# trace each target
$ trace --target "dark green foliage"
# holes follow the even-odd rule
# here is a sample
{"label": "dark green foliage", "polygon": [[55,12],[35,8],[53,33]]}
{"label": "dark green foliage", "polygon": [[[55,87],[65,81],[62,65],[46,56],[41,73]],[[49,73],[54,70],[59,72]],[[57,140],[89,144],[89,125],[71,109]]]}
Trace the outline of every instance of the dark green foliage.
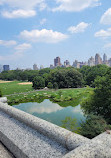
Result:
{"label": "dark green foliage", "polygon": [[36,89],[41,89],[45,87],[45,80],[40,76],[38,76],[34,78],[33,83],[33,88]]}
{"label": "dark green foliage", "polygon": [[2,97],[2,93],[0,89],[0,97]]}
{"label": "dark green foliage", "polygon": [[103,117],[107,122],[111,124],[111,116],[110,118],[111,114],[111,68],[109,68],[106,74],[106,76],[101,77],[97,77],[95,81],[95,87],[96,87],[93,94],[87,99],[82,103],[82,108],[83,108],[85,113],[92,113],[96,115],[100,115],[103,116]]}
{"label": "dark green foliage", "polygon": [[108,66],[104,65],[99,65],[91,67],[87,66],[83,66],[80,70],[80,71],[83,75],[85,83],[85,84],[90,86],[95,87],[94,83],[94,79],[95,81],[96,77],[101,76],[99,77],[105,76],[106,73],[108,69]]}
{"label": "dark green foliage", "polygon": [[102,133],[111,128],[102,117],[94,115],[89,115],[86,119],[86,121],[81,123],[81,125],[80,134],[86,137],[91,139]]}
{"label": "dark green foliage", "polygon": [[58,88],[58,84],[55,82],[54,81],[53,87],[56,91]]}
{"label": "dark green foliage", "polygon": [[0,74],[0,79],[3,80],[7,80],[11,81],[15,80],[22,81],[31,81],[35,78],[34,77],[38,75],[38,70],[24,70],[26,71],[20,70],[12,70],[8,71],[4,71],[1,73]]}
{"label": "dark green foliage", "polygon": [[51,72],[49,77],[49,81],[54,85],[55,81],[57,84],[59,89],[60,88],[73,88],[82,87],[83,85],[83,79],[82,74],[73,68],[69,68],[71,69],[56,69],[52,71]]}
{"label": "dark green foliage", "polygon": [[42,76],[44,74],[50,73],[51,68],[50,70],[50,68],[45,68],[40,70],[39,71],[39,75]]}
{"label": "dark green foliage", "polygon": [[52,89],[53,87],[52,83],[50,81],[47,86],[49,89]]}

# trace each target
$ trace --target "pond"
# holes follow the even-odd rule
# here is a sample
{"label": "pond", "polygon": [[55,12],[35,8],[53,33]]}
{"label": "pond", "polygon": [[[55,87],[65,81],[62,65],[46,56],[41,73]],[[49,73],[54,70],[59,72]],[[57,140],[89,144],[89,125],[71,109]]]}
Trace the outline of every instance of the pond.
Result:
{"label": "pond", "polygon": [[70,117],[75,118],[77,119],[78,127],[80,124],[81,120],[85,120],[84,114],[83,113],[80,107],[80,105],[78,105],[74,107],[69,105],[66,107],[60,106],[59,104],[55,103],[54,103],[48,99],[45,99],[43,102],[39,103],[35,102],[21,103],[18,105],[14,105],[15,108],[19,109],[28,113],[37,117],[41,118],[50,122],[59,126],[63,125],[62,124],[62,120],[65,120],[66,117]]}

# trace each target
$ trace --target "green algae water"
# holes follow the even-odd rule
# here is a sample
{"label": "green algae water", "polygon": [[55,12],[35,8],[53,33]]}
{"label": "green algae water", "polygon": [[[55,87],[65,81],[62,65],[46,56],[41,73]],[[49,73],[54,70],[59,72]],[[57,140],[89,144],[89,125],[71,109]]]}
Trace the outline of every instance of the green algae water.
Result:
{"label": "green algae water", "polygon": [[45,99],[43,102],[39,103],[35,102],[21,103],[17,105],[14,105],[15,108],[19,109],[28,113],[35,116],[50,122],[59,126],[63,125],[62,124],[62,120],[65,120],[66,117],[71,117],[77,119],[78,127],[80,124],[81,120],[83,120],[84,122],[85,118],[84,115],[80,107],[80,105],[74,106],[76,107],[70,106],[70,104],[66,107],[60,106],[59,104],[55,103],[54,103],[48,99]]}

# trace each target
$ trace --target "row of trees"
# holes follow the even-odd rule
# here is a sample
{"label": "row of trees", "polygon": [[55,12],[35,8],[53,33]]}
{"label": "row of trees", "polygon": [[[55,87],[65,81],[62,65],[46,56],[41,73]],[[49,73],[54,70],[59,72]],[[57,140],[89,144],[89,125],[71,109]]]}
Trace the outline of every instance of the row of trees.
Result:
{"label": "row of trees", "polygon": [[33,81],[34,77],[38,76],[42,76],[44,74],[50,73],[50,69],[48,68],[44,69],[42,69],[38,71],[39,70],[23,70],[25,71],[21,70],[16,70],[4,71],[1,73],[0,74],[0,79],[3,80],[14,81],[12,80],[25,81]]}
{"label": "row of trees", "polygon": [[[92,87],[94,87],[94,81],[99,75],[100,77],[105,76],[105,75],[109,68],[105,65],[98,65],[93,67],[85,66],[84,66],[80,69],[76,69],[71,67],[69,68],[59,68],[59,67],[52,70],[48,68],[47,68],[40,70],[24,70],[26,71],[18,70],[5,71],[1,73],[0,74],[0,79],[3,80],[12,80],[27,81],[31,81],[33,82],[33,86],[35,89],[40,88],[46,87],[53,88],[57,87],[58,88],[68,88],[81,87],[84,85],[88,85]],[[36,81],[38,82],[36,85]]]}
{"label": "row of trees", "polygon": [[78,71],[72,68],[68,69],[56,69],[52,71],[48,74],[44,74],[43,76],[38,76],[34,78],[33,83],[33,87],[36,89],[44,88],[45,87],[57,89],[58,88],[73,88],[82,87],[83,85],[83,79],[82,74]]}

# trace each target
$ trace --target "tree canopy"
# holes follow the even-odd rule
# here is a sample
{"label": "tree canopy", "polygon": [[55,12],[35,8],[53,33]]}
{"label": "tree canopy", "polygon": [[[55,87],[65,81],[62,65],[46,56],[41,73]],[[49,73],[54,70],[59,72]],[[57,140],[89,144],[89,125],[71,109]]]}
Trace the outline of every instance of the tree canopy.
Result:
{"label": "tree canopy", "polygon": [[108,123],[111,123],[111,116],[110,118],[111,114],[111,68],[109,68],[105,76],[101,77],[99,76],[96,78],[94,83],[95,85],[94,93],[87,99],[82,103],[82,108],[84,109],[85,113],[92,113],[96,115],[99,115],[104,116],[102,117],[108,121]]}

